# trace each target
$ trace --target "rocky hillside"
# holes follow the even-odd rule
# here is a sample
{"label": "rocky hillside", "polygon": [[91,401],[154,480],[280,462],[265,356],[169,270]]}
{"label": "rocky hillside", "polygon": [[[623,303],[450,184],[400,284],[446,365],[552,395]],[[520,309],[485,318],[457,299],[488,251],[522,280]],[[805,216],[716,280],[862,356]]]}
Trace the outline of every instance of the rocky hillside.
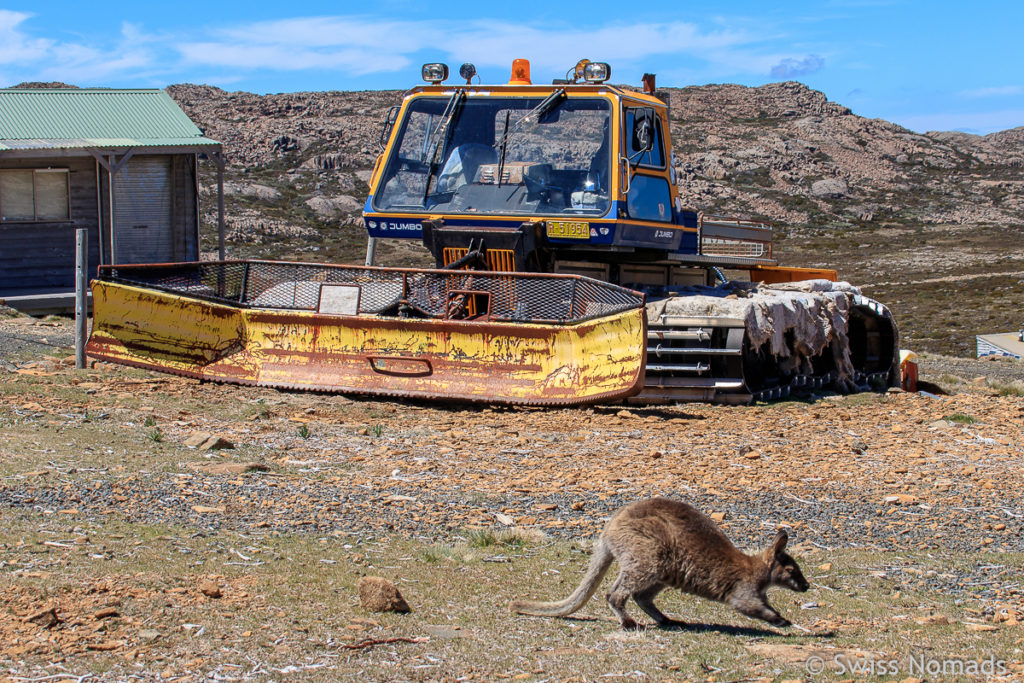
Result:
{"label": "rocky hillside", "polygon": [[674,134],[684,173],[686,193],[693,205],[742,210],[789,223],[820,225],[864,224],[1019,223],[1024,215],[1024,197],[1021,192],[1024,175],[1024,128],[981,137],[959,133],[918,134],[886,121],[856,116],[847,108],[827,100],[825,95],[793,81],[753,88],[731,85],[694,87],[672,92]]}
{"label": "rocky hillside", "polygon": [[[787,82],[752,88],[730,84],[670,89],[676,160],[685,199],[695,208],[761,218],[785,224],[830,227],[877,225],[1023,223],[1024,210],[1024,127],[985,136],[956,133],[918,134],[883,120],[863,118],[799,83]],[[236,241],[260,241],[259,232],[301,235],[320,224],[354,223],[366,192],[365,182],[376,155],[382,118],[402,95],[396,91],[294,93],[260,96],[243,92],[230,93],[210,86],[175,85],[168,91],[207,134],[223,142],[230,158],[229,206]]]}

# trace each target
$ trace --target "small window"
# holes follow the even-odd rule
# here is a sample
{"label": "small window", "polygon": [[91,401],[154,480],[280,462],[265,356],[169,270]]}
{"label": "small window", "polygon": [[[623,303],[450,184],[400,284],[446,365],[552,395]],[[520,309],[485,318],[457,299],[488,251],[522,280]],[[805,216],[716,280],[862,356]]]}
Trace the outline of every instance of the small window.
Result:
{"label": "small window", "polygon": [[0,170],[0,221],[6,222],[23,221],[69,221],[69,173],[67,169],[28,169],[24,170]]}
{"label": "small window", "polygon": [[635,147],[632,132],[634,128],[635,109],[627,109],[626,113],[625,138],[626,155],[632,164],[646,167],[659,168],[665,168],[665,157],[663,151],[663,139],[661,127],[661,119],[656,114],[653,118],[654,122],[653,133],[653,148],[648,152],[639,152]]}

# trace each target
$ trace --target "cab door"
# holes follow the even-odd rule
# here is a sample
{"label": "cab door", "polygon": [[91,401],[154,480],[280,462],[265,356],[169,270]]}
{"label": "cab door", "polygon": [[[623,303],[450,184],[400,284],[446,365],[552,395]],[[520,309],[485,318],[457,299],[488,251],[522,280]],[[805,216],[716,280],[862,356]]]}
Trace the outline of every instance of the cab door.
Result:
{"label": "cab door", "polygon": [[622,147],[628,174],[627,212],[630,220],[672,223],[674,194],[669,178],[668,160],[671,156],[665,146],[662,118],[653,107],[627,106],[624,110],[624,119]]}

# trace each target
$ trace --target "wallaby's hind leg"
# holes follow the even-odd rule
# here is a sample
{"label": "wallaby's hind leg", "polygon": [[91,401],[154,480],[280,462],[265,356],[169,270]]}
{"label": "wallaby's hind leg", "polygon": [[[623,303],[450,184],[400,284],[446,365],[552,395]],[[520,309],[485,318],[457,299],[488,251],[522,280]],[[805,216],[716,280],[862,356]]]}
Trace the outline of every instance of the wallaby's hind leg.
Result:
{"label": "wallaby's hind leg", "polygon": [[672,619],[660,611],[653,601],[662,590],[666,587],[660,583],[654,585],[647,589],[639,591],[633,594],[633,599],[642,610],[653,619],[659,627],[668,627],[682,623]]}
{"label": "wallaby's hind leg", "polygon": [[628,582],[625,572],[620,572],[616,580],[607,595],[608,602],[612,610],[618,618],[623,629],[632,630],[637,627],[636,621],[632,619],[625,610],[626,603],[630,596],[631,592],[624,584]]}
{"label": "wallaby's hind leg", "polygon": [[[625,609],[626,604],[630,597],[647,594],[653,590],[653,595],[647,599],[647,604],[664,619],[668,619],[656,609],[650,601],[661,589],[661,584],[644,573],[632,572],[622,569],[612,586],[607,597],[609,605],[618,618],[623,628],[629,630],[637,629],[637,625],[634,619],[628,615]],[[658,619],[643,604],[638,602],[642,609],[654,618]]]}

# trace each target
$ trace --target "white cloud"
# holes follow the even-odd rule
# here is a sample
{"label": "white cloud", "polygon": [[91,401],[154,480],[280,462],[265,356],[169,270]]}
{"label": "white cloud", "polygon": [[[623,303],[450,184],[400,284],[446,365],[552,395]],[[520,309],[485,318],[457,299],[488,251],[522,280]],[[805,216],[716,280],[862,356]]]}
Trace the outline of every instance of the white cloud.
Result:
{"label": "white cloud", "polygon": [[313,50],[285,45],[255,45],[218,43],[213,41],[180,45],[178,49],[187,62],[207,66],[228,67],[247,70],[300,71],[310,69],[328,69],[343,70],[356,76],[371,73],[396,71],[409,66],[409,60],[399,55],[387,55],[379,59],[367,50],[344,48],[333,50]]}
{"label": "white cloud", "polygon": [[1010,96],[1024,94],[1024,87],[1017,85],[1011,85],[1007,86],[979,88],[970,90],[965,90],[958,93],[960,96],[973,99],[991,97]]}
{"label": "white cloud", "polygon": [[153,50],[145,45],[160,42],[159,37],[144,35],[138,27],[128,23],[122,24],[120,35],[113,45],[106,46],[32,38],[23,29],[22,24],[32,16],[0,9],[0,65],[7,66],[5,78],[13,81],[62,81],[79,85],[93,85],[102,83],[104,79],[127,78],[137,80],[150,78],[158,61]]}
{"label": "white cloud", "polygon": [[818,55],[812,54],[801,59],[789,58],[783,59],[771,67],[770,72],[771,77],[789,80],[804,75],[815,73],[823,68],[825,59]]}
{"label": "white cloud", "polygon": [[53,46],[53,41],[29,38],[20,31],[19,26],[32,16],[29,14],[0,9],[0,64],[7,64],[30,63],[45,58],[49,49]]}
{"label": "white cloud", "polygon": [[722,19],[703,27],[688,21],[653,23],[610,22],[589,27],[568,24],[533,24],[494,20],[460,21],[386,19],[365,15],[299,17],[209,27],[186,32],[147,34],[142,27],[125,23],[114,39],[93,33],[87,38],[62,41],[34,38],[26,27],[32,16],[0,9],[0,68],[18,80],[60,80],[81,85],[156,84],[198,79],[201,74],[230,73],[233,80],[249,78],[275,79],[287,74],[329,70],[348,76],[414,74],[411,67],[422,60],[443,59],[454,65],[470,60],[483,70],[506,72],[514,58],[530,58],[537,81],[562,75],[582,57],[612,63],[615,80],[632,77],[659,60],[666,75],[693,74],[685,82],[705,82],[715,79],[759,79],[769,74],[789,78],[821,68],[822,56],[781,54],[772,49],[781,37],[752,22]]}
{"label": "white cloud", "polygon": [[[730,50],[756,41],[751,36],[734,30],[703,32],[694,24],[679,21],[660,24],[619,24],[581,30],[567,26],[535,26],[499,21],[471,21],[455,25],[434,21],[381,21],[359,15],[286,19],[248,24],[209,33],[204,41],[184,41],[175,46],[187,62],[209,66],[289,70],[344,68],[358,74],[391,72],[408,67],[412,55],[423,50],[435,50],[455,61],[472,61],[479,66],[509,66],[514,58],[529,57],[535,69],[560,75],[583,56],[619,64],[658,54],[687,56],[712,62],[731,57]],[[730,59],[749,67],[749,57]]]}

